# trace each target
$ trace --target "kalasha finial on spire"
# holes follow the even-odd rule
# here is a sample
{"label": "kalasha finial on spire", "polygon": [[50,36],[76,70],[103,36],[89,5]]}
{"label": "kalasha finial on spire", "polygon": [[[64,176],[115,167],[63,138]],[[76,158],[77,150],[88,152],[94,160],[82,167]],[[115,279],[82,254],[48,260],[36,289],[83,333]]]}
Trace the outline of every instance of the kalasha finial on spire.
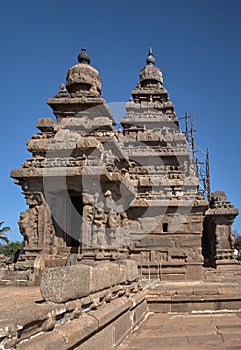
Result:
{"label": "kalasha finial on spire", "polygon": [[82,50],[80,54],[78,55],[78,59],[79,63],[88,64],[90,64],[90,58],[86,51],[86,48],[82,48]]}
{"label": "kalasha finial on spire", "polygon": [[150,46],[148,56],[146,60],[147,65],[153,65],[155,64],[155,60],[152,53],[152,49]]}

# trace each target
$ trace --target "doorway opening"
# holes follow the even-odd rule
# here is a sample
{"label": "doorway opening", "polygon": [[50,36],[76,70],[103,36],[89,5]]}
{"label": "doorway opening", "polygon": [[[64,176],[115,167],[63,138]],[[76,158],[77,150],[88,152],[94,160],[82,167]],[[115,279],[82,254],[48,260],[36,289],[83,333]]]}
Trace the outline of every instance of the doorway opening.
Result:
{"label": "doorway opening", "polygon": [[82,247],[82,222],[83,204],[82,195],[72,194],[74,195],[70,195],[70,199],[69,204],[70,208],[68,208],[67,213],[67,230],[66,245],[70,247],[71,247],[71,253],[77,253],[79,247]]}
{"label": "doorway opening", "polygon": [[162,223],[162,228],[163,232],[168,232],[168,223]]}

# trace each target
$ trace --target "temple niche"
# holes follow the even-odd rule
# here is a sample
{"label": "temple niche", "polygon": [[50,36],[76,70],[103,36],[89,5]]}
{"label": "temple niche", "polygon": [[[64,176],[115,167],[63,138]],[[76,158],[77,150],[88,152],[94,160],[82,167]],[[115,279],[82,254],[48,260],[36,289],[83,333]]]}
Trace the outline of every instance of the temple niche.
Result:
{"label": "temple niche", "polygon": [[37,123],[38,133],[33,135],[27,144],[31,157],[24,162],[21,168],[12,170],[11,177],[22,187],[28,209],[20,214],[19,227],[25,242],[25,259],[31,261],[34,268],[35,261],[41,261],[41,267],[60,266],[75,263],[82,260],[115,260],[129,257],[137,261],[142,272],[148,267],[162,265],[162,279],[202,279],[204,265],[226,269],[234,265],[232,223],[238,212],[227,200],[225,194],[220,191],[214,193],[212,199],[206,198],[199,190],[199,182],[195,160],[192,156],[185,135],[181,132],[174,106],[164,86],[162,72],[155,65],[155,61],[151,48],[145,66],[141,69],[138,83],[131,93],[132,97],[126,104],[126,113],[121,120],[120,126],[116,128],[116,122],[102,95],[102,83],[98,71],[90,65],[90,58],[84,48],[78,56],[78,63],[68,70],[65,84],[61,84],[59,92],[47,101],[55,116],[55,121],[51,118],[40,118]]}

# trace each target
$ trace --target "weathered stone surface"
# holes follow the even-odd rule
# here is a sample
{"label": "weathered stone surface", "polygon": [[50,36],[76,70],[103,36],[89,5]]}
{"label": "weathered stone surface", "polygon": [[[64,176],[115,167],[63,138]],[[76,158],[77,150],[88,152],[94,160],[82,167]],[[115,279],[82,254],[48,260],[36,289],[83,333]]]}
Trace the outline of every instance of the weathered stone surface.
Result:
{"label": "weathered stone surface", "polygon": [[106,262],[108,263],[101,263],[91,269],[89,290],[90,294],[104,289],[115,285],[120,283],[121,279],[120,270],[120,268],[118,264],[112,263]]}
{"label": "weathered stone surface", "polygon": [[58,268],[47,269],[43,273],[40,287],[43,298],[48,301],[60,303],[75,299],[81,298],[113,286],[120,283],[121,279],[120,271],[120,267],[118,264],[106,262],[107,263],[100,263],[94,266],[92,266],[85,264],[80,264]]}
{"label": "weathered stone surface", "polygon": [[136,246],[141,247],[175,247],[177,243],[177,238],[168,237],[160,236],[149,235],[140,241],[141,242],[136,243]]}
{"label": "weathered stone surface", "polygon": [[47,139],[32,139],[28,141],[27,146],[28,144],[28,149],[30,152],[41,151],[46,152],[48,148],[48,144],[49,140]]}
{"label": "weathered stone surface", "polygon": [[111,324],[110,326],[106,327],[79,346],[75,349],[78,350],[97,350],[101,349],[106,350],[112,350],[113,348],[113,329]]}
{"label": "weathered stone surface", "polygon": [[115,300],[109,304],[104,305],[101,309],[91,312],[90,313],[94,318],[98,320],[98,323],[99,327],[103,327],[105,325],[110,323],[131,306],[131,302],[130,302],[126,300]]}
{"label": "weathered stone surface", "polygon": [[[178,348],[188,350],[200,350],[215,349],[222,350],[240,348],[238,332],[240,328],[236,322],[238,318],[236,313],[220,313],[211,315],[210,314],[192,315],[185,314],[167,315],[150,315],[146,322],[142,324],[138,331],[129,336],[121,345],[117,350],[128,349],[143,350],[147,348],[155,350],[163,349],[164,350],[173,350]],[[228,327],[224,327],[220,326],[220,321],[225,322]]]}
{"label": "weathered stone surface", "polygon": [[39,118],[37,122],[37,128],[42,131],[45,132],[49,132],[54,131],[54,129],[56,125],[52,118]]}
{"label": "weathered stone surface", "polygon": [[[82,304],[83,306],[83,301],[80,299],[74,299],[76,300],[72,300],[65,303],[66,309],[68,311],[72,311],[77,308],[81,308]],[[90,304],[90,299],[89,302]]]}
{"label": "weathered stone surface", "polygon": [[59,303],[65,302],[69,300],[77,299],[83,297],[88,296],[90,293],[91,270],[94,270],[90,266],[81,264],[77,265],[68,266],[60,268],[53,268],[45,270],[43,273],[40,287],[43,298],[48,301]]}
{"label": "weathered stone surface", "polygon": [[129,329],[130,331],[132,325],[131,316],[130,312],[125,312],[125,313],[112,323],[113,328],[114,344],[118,345],[125,337],[129,332]]}
{"label": "weathered stone surface", "polygon": [[138,279],[139,275],[137,264],[135,261],[131,260],[121,260],[117,262],[120,266],[122,273],[122,281],[125,282],[130,282],[134,281]]}
{"label": "weathered stone surface", "polygon": [[145,300],[136,306],[132,312],[133,327],[134,326],[135,326],[144,318],[148,311],[148,308],[146,300]]}
{"label": "weathered stone surface", "polygon": [[57,328],[56,328],[55,332],[64,338],[67,345],[67,349],[69,349],[73,348],[86,338],[90,337],[92,335],[97,331],[98,327],[98,321],[93,317],[89,315],[84,315],[79,318],[67,323]]}
{"label": "weathered stone surface", "polygon": [[62,305],[50,305],[46,304],[40,305],[36,304],[31,306],[20,309],[8,311],[1,311],[0,328],[0,332],[2,336],[5,336],[23,329],[27,331],[29,327],[38,329],[40,324],[46,320],[48,314],[51,313],[57,315],[64,314],[66,310],[65,305],[61,304]]}
{"label": "weathered stone surface", "polygon": [[[102,343],[106,350],[111,350],[114,346],[114,333],[122,331],[129,332],[133,328],[134,324],[131,320],[138,305],[142,304],[146,296],[142,293],[131,294],[129,298],[125,296],[110,300],[106,303],[103,302],[98,305],[97,309],[92,311],[88,308],[82,309],[82,306],[86,306],[86,302],[90,302],[93,296],[98,294],[103,297],[105,294],[105,290],[87,297],[70,301],[63,304],[58,304],[51,302],[46,304],[45,302],[28,305],[26,304],[24,308],[10,311],[2,311],[4,308],[1,304],[1,320],[0,336],[6,349],[11,348],[23,350],[32,349],[61,349],[68,350],[75,349],[85,344],[89,346],[84,349],[98,349],[98,343],[96,339],[100,340],[99,347]],[[121,321],[124,312],[128,320],[127,325]],[[138,309],[138,320],[141,316],[140,312]],[[20,303],[25,298],[19,297]],[[121,328],[119,331],[119,324],[118,319],[121,323]],[[113,291],[119,292],[114,286]],[[113,263],[113,264],[119,268],[119,264]],[[85,298],[90,300],[83,303]],[[41,297],[38,293],[37,300]],[[11,304],[13,299],[11,295]],[[99,265],[106,265],[102,263]],[[7,294],[4,288],[5,294]],[[129,329],[124,327],[130,327]]]}
{"label": "weathered stone surface", "polygon": [[17,350],[31,350],[29,349],[38,350],[57,350],[55,349],[62,350],[66,350],[66,343],[64,338],[60,333],[53,332],[46,334],[42,334],[27,341],[28,342],[23,342],[18,345],[17,346]]}

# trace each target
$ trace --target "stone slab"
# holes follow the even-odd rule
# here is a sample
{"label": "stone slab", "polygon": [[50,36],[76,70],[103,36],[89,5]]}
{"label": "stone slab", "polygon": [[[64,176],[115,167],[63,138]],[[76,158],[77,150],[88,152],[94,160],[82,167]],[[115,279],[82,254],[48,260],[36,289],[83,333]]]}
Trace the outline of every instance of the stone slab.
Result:
{"label": "stone slab", "polygon": [[100,263],[92,266],[85,264],[80,264],[62,267],[60,268],[54,268],[46,269],[43,273],[40,287],[42,296],[45,300],[57,303],[67,302],[68,301],[81,298],[110,287],[120,283],[121,280],[120,267],[117,263]]}
{"label": "stone slab", "polygon": [[100,263],[100,264],[96,266],[91,269],[90,281],[89,290],[89,294],[105,289],[120,283],[121,281],[120,267],[118,264],[114,263]]}
{"label": "stone slab", "polygon": [[127,281],[128,282],[132,282],[138,279],[139,278],[139,274],[137,264],[135,261],[131,260],[124,259],[126,260],[120,260],[118,263],[122,266],[124,267],[123,272],[123,280]]}
{"label": "stone slab", "polygon": [[48,314],[51,313],[56,315],[60,315],[65,313],[66,309],[64,305],[60,305],[40,304],[41,305],[36,304],[28,307],[25,307],[21,309],[6,311],[1,312],[0,319],[0,335],[4,336],[21,330],[22,335],[27,329],[28,331],[28,327],[34,328],[34,327],[38,328],[46,319]]}
{"label": "stone slab", "polygon": [[35,337],[26,342],[23,342],[18,345],[16,349],[19,350],[57,350],[55,349],[62,350],[66,350],[66,344],[64,339],[62,335],[58,333],[52,332],[47,334],[45,333]]}
{"label": "stone slab", "polygon": [[105,305],[101,308],[88,314],[92,315],[98,322],[99,327],[103,327],[107,324],[111,323],[111,321],[115,319],[121,314],[127,310],[131,305],[131,304],[127,299],[125,303],[124,300],[118,300],[118,299],[106,305]]}
{"label": "stone slab", "polygon": [[131,314],[131,317],[133,321],[133,326],[135,326],[144,318],[148,311],[146,300],[144,300],[138,305],[134,308]]}
{"label": "stone slab", "polygon": [[93,317],[89,315],[82,315],[82,316],[56,328],[55,331],[60,336],[64,337],[65,340],[68,345],[67,349],[73,349],[81,342],[85,339],[88,338],[96,332],[98,328],[98,321]]}
{"label": "stone slab", "polygon": [[112,344],[113,346],[112,337],[113,330],[111,325],[102,330],[98,333],[94,335],[89,339],[79,346],[74,349],[79,350],[101,350],[99,349],[106,350],[111,350],[113,349]]}
{"label": "stone slab", "polygon": [[81,264],[79,265],[66,266],[61,268],[51,268],[44,271],[43,273],[40,287],[42,296],[46,301],[52,301],[50,302],[60,303],[79,298],[84,297],[90,294],[90,287],[91,267],[86,265]]}
{"label": "stone slab", "polygon": [[114,340],[114,344],[118,345],[128,334],[129,333],[132,326],[131,317],[130,312],[129,311],[125,312],[125,313],[112,323]]}

